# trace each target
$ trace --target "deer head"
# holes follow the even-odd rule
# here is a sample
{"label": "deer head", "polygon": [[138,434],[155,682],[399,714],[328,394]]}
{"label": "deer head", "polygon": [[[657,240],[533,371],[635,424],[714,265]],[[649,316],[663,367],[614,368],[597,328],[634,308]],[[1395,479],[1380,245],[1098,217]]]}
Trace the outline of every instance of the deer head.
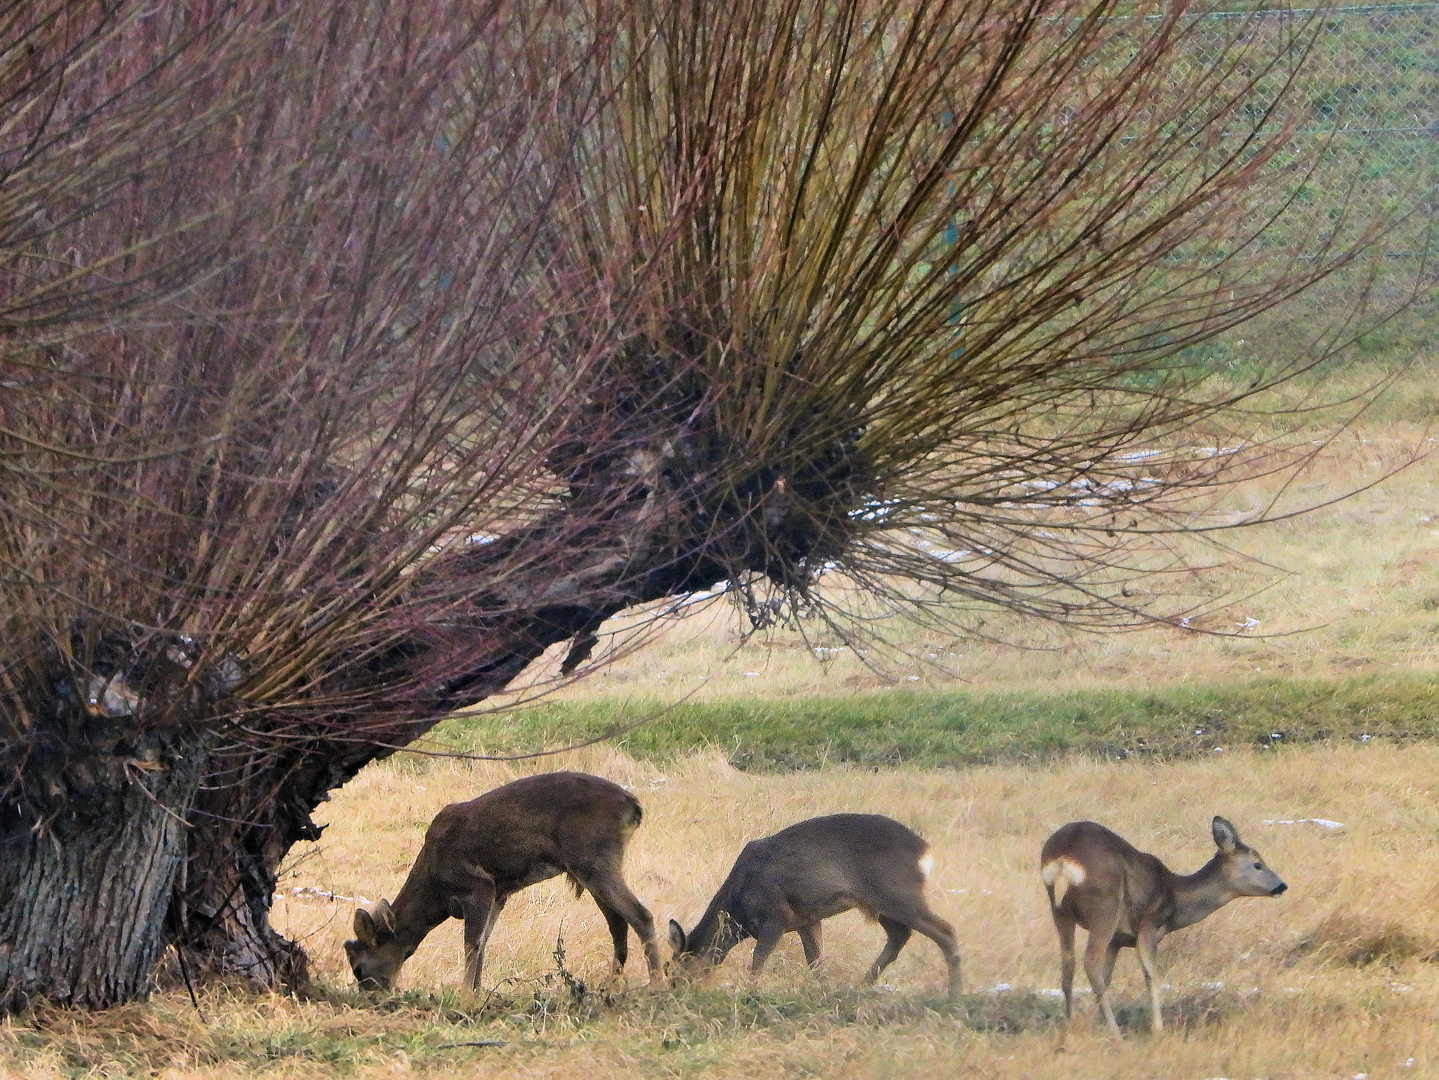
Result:
{"label": "deer head", "polygon": [[396,939],[394,915],[388,902],[382,899],[371,913],[361,908],[356,910],[353,924],[356,940],[347,940],[344,945],[351,966],[361,990],[385,990],[392,989],[401,966],[414,950],[413,946],[407,949]]}
{"label": "deer head", "polygon": [[1241,840],[1235,827],[1225,818],[1216,815],[1212,823],[1212,835],[1218,851],[1216,858],[1220,863],[1220,878],[1226,890],[1232,897],[1249,896],[1278,896],[1287,889],[1286,883],[1267,867],[1260,855]]}
{"label": "deer head", "polygon": [[669,921],[668,934],[672,955],[669,968],[677,974],[696,975],[720,963],[732,948],[747,936],[728,910],[709,910],[701,921],[688,935],[674,919]]}

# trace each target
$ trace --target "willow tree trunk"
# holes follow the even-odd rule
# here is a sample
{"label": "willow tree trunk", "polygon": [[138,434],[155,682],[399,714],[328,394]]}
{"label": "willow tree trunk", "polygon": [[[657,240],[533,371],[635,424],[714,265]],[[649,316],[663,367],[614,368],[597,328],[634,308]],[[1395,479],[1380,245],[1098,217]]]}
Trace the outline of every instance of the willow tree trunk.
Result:
{"label": "willow tree trunk", "polygon": [[100,1008],[143,997],[166,938],[166,918],[185,855],[188,831],[186,820],[204,771],[204,741],[196,738],[189,746],[170,746],[166,755],[126,756],[69,764],[50,779],[71,789],[62,806],[42,819],[9,805],[0,828],[0,1011],[16,1011],[35,997],[77,1007]]}

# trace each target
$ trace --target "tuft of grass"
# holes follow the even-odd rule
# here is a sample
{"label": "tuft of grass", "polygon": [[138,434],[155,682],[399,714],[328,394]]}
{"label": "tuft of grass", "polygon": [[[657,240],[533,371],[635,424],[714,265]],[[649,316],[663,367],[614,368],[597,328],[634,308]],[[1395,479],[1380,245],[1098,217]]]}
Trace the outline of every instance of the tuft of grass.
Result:
{"label": "tuft of grass", "polygon": [[1387,919],[1377,924],[1372,919],[1342,907],[1331,912],[1295,945],[1295,955],[1312,956],[1318,960],[1355,967],[1377,964],[1396,966],[1412,960],[1427,962],[1439,961],[1439,945],[1413,930],[1397,919]]}
{"label": "tuft of grass", "polygon": [[1055,759],[1070,754],[1124,758],[1134,756],[1180,758],[1246,746],[1272,747],[1335,739],[1431,739],[1439,736],[1439,675],[1358,675],[1333,681],[1268,679],[1200,685],[1183,684],[1150,690],[1088,689],[1056,693],[985,693],[890,690],[858,694],[664,704],[657,700],[595,699],[548,703],[531,709],[450,719],[435,732],[439,745],[459,752],[505,754],[534,752],[615,733],[614,745],[633,757],[664,762],[699,749],[719,749],[733,766],[751,771],[781,771],[838,765],[932,767]]}
{"label": "tuft of grass", "polygon": [[378,1063],[397,1049],[422,1045],[411,1016],[377,1015],[344,1006],[318,1008],[279,998],[220,987],[208,989],[200,998],[197,1012],[183,993],[158,994],[149,1002],[137,1002],[94,1014],[40,1005],[21,1021],[10,1020],[0,1041],[0,1057],[20,1075],[105,1076],[153,1076],[159,1074],[206,1074],[212,1070],[239,1067],[248,1072],[304,1070],[346,1071],[355,1064]]}

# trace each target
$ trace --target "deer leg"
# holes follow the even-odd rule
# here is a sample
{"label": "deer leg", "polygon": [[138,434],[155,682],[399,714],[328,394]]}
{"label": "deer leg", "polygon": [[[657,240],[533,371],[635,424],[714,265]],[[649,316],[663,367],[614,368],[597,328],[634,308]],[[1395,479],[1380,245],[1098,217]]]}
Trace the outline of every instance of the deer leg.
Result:
{"label": "deer leg", "polygon": [[752,957],[750,968],[751,975],[756,977],[760,975],[767,961],[786,931],[786,924],[780,919],[770,919],[761,925],[755,935],[756,944]]}
{"label": "deer leg", "polygon": [[1053,918],[1060,942],[1061,962],[1061,987],[1065,1004],[1065,1015],[1068,1022],[1072,1017],[1072,997],[1073,983],[1076,965],[1075,952],[1075,920],[1070,916],[1058,910],[1052,909]]}
{"label": "deer leg", "polygon": [[485,948],[502,905],[492,885],[486,882],[480,884],[462,903],[464,923],[464,947],[466,960],[465,985],[470,990],[479,990]]}
{"label": "deer leg", "polygon": [[1112,983],[1113,974],[1119,952],[1123,946],[1112,939],[1104,957],[1104,982],[1107,989]]}
{"label": "deer leg", "polygon": [[882,909],[885,914],[878,919],[890,934],[890,924],[906,927],[904,935],[895,945],[892,932],[889,944],[894,944],[894,952],[886,960],[884,951],[872,971],[874,976],[892,961],[909,937],[909,931],[916,931],[929,938],[938,946],[946,961],[948,977],[948,999],[955,1002],[962,991],[961,962],[953,927],[928,908],[920,894],[891,896]]}
{"label": "deer leg", "polygon": [[1157,968],[1157,945],[1160,937],[1155,927],[1146,925],[1141,927],[1136,936],[1136,950],[1149,993],[1151,1014],[1151,1031],[1156,1034],[1161,1033],[1163,1029],[1159,992],[1160,987]]}
{"label": "deer leg", "polygon": [[652,915],[628,888],[617,867],[603,866],[582,874],[578,867],[572,871],[577,879],[588,888],[609,924],[615,948],[615,971],[622,970],[627,954],[625,926],[632,928],[644,947],[651,984],[661,980],[663,970]]}
{"label": "deer leg", "polygon": [[597,905],[604,916],[608,925],[613,944],[614,955],[612,968],[615,974],[621,973],[625,967],[628,950],[627,941],[629,925],[622,914],[604,903],[596,900]]}
{"label": "deer leg", "polygon": [[806,960],[811,968],[817,968],[821,958],[821,923],[817,922],[809,926],[799,927],[797,931],[803,947]]}
{"label": "deer leg", "polygon": [[1086,944],[1085,969],[1096,998],[1098,1008],[1115,1038],[1120,1036],[1119,1028],[1106,994],[1112,975],[1117,949],[1113,942],[1114,933],[1117,928],[1120,914],[1117,908],[1100,918],[1092,920],[1088,940]]}
{"label": "deer leg", "polygon": [[948,973],[948,999],[956,1002],[962,991],[961,960],[952,926],[946,921],[926,910],[921,917],[912,923],[913,929],[930,938],[940,949],[945,959]]}
{"label": "deer leg", "polygon": [[878,921],[887,934],[886,943],[862,980],[863,985],[873,984],[883,970],[891,964],[907,942],[912,933],[911,927],[903,922],[884,916],[879,916]]}

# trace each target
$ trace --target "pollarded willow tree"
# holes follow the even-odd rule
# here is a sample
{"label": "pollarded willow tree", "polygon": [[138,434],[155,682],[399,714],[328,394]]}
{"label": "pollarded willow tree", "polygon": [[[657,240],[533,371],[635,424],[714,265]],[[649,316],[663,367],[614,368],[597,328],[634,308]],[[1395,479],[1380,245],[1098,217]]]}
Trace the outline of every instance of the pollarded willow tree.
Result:
{"label": "pollarded willow tree", "polygon": [[[637,297],[632,344],[594,376],[609,385],[646,386],[624,421],[655,461],[653,489],[682,506],[691,534],[678,548],[714,552],[732,582],[761,579],[771,598],[846,622],[843,597],[883,598],[951,622],[957,609],[1002,608],[1094,628],[1172,616],[1155,573],[1163,535],[1192,529],[1195,497],[1235,477],[1294,465],[1286,447],[1264,438],[1204,456],[1187,435],[1344,347],[1368,298],[1362,263],[1388,222],[1357,198],[1312,211],[1295,200],[1331,156],[1327,145],[1295,143],[1296,130],[1314,126],[1316,22],[1273,11],[1215,22],[1184,5],[809,3],[759,1],[734,5],[639,5],[615,54],[607,105],[579,143],[552,143],[550,158],[571,161],[588,194],[565,224],[569,258],[595,259],[578,274],[611,275],[615,249],[642,253],[625,285]],[[1193,362],[1194,347],[1274,309],[1342,268],[1349,294],[1326,319],[1271,334],[1240,387]],[[822,573],[860,588],[816,590]]]}
{"label": "pollarded willow tree", "polygon": [[169,13],[90,0],[43,0],[0,28],[5,120],[0,142],[0,567],[5,629],[0,641],[0,996],[11,1008],[34,995],[95,1007],[137,996],[166,941],[199,967],[300,986],[305,958],[267,925],[277,865],[295,842],[318,835],[309,812],[364,765],[418,739],[449,712],[501,690],[549,646],[570,641],[564,673],[583,672],[602,624],[618,612],[730,582],[753,608],[845,622],[849,600],[863,595],[946,618],[993,606],[1082,626],[1125,626],[1173,614],[1152,582],[1154,541],[1186,527],[1194,493],[1284,460],[1282,446],[1196,457],[1180,436],[1327,355],[1351,333],[1363,293],[1240,388],[1188,365],[1186,351],[1355,266],[1386,223],[1356,204],[1312,222],[1292,196],[1318,155],[1296,151],[1313,24],[1258,13],[1201,42],[1189,11],[1099,5],[701,0],[691,4],[219,1]]}
{"label": "pollarded willow tree", "polygon": [[[207,967],[302,983],[303,963],[265,924],[274,865],[309,825],[312,801],[387,745],[405,743],[446,711],[502,683],[549,639],[575,633],[574,615],[554,606],[521,614],[514,601],[572,545],[563,520],[536,522],[526,513],[547,490],[546,449],[586,357],[543,371],[544,354],[523,342],[545,335],[523,278],[566,181],[536,178],[535,136],[562,122],[545,92],[584,100],[588,43],[561,34],[568,11],[542,5],[231,1],[170,6],[50,0],[17,8],[0,27],[5,114],[0,181],[0,590],[0,752],[4,797],[0,818],[0,1000],[12,1007],[35,995],[96,1007],[139,995],[168,936]],[[512,530],[461,589],[435,576],[440,557],[477,529]],[[476,66],[507,81],[502,93],[476,98],[465,74]]]}

